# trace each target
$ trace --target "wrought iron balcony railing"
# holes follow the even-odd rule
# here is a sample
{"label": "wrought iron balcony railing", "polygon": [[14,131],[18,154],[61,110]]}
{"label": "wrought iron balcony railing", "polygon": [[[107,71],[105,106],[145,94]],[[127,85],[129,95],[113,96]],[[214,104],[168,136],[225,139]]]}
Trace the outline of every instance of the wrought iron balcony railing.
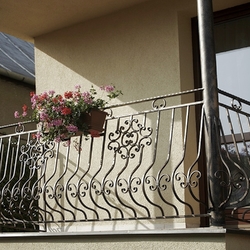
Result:
{"label": "wrought iron balcony railing", "polygon": [[[146,229],[173,227],[184,227],[188,224],[199,226],[201,217],[210,217],[210,211],[218,209],[230,209],[230,216],[235,217],[237,209],[244,207],[245,214],[240,219],[247,221],[249,198],[249,148],[247,142],[249,134],[249,112],[241,110],[237,107],[224,104],[219,104],[227,113],[228,121],[221,119],[221,123],[216,125],[221,134],[221,145],[214,145],[220,151],[222,167],[213,176],[218,182],[222,190],[221,203],[217,208],[213,201],[213,196],[218,194],[211,194],[207,178],[206,167],[201,162],[203,151],[203,132],[206,127],[206,118],[204,114],[203,101],[195,101],[195,94],[202,93],[203,89],[189,91],[136,101],[110,107],[106,110],[109,114],[105,126],[104,132],[100,137],[87,140],[81,136],[72,137],[70,146],[58,143],[33,139],[32,135],[36,130],[24,130],[24,123],[1,127],[0,146],[0,227],[2,231],[13,230],[50,231],[99,230],[104,225],[112,230],[119,228],[136,229],[140,227]],[[221,91],[220,93],[246,105],[250,103]],[[237,134],[233,128],[236,119],[231,117],[231,113],[235,113],[238,123]],[[226,130],[225,124],[229,124],[230,130]],[[209,200],[213,206],[207,205]],[[229,133],[232,139],[229,143]],[[243,122],[243,116],[247,123]],[[239,140],[241,145],[239,150]]]}

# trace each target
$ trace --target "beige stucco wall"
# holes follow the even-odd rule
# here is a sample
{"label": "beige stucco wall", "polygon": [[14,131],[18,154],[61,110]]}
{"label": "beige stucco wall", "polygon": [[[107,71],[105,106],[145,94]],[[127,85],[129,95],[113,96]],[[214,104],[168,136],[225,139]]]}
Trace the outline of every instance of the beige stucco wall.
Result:
{"label": "beige stucco wall", "polygon": [[80,83],[87,85],[93,84],[99,86],[112,83],[118,88],[123,90],[124,94],[122,101],[134,100],[139,99],[144,97],[155,96],[165,93],[177,92],[180,90],[179,67],[178,37],[177,22],[177,12],[169,3],[160,1],[153,1],[129,9],[64,29],[35,39],[36,51],[36,64],[37,86],[38,92],[52,88],[61,91],[67,90],[74,87],[75,84]]}
{"label": "beige stucco wall", "polygon": [[[36,52],[36,64],[37,92],[53,88],[61,92],[73,87],[78,83],[100,85],[112,83],[123,90],[125,94],[122,98],[122,101],[139,99],[144,97],[155,96],[164,93],[171,93],[193,87],[192,64],[191,27],[190,18],[196,16],[196,0],[191,0],[187,5],[185,0],[171,1],[154,0],[105,16],[98,18],[35,38]],[[239,1],[235,0],[225,1],[221,0],[214,3],[214,10],[221,9],[248,2],[243,0]]]}

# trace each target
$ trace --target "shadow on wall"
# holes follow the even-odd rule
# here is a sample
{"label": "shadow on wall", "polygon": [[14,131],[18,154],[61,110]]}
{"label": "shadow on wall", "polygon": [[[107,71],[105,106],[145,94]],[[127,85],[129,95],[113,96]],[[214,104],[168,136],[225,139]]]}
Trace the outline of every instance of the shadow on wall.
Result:
{"label": "shadow on wall", "polygon": [[[96,19],[61,30],[36,38],[37,58],[37,65],[38,87],[44,90],[46,82],[53,79],[60,81],[60,89],[68,90],[69,83],[73,87],[80,82],[99,86],[113,83],[118,89],[122,89],[125,95],[121,97],[123,101],[139,99],[146,97],[175,92],[179,92],[179,85],[172,82],[179,82],[177,70],[178,64],[178,51],[176,43],[176,32],[174,28],[176,24],[176,19],[174,11],[170,12],[168,4],[162,2],[156,3],[149,2],[103,17]],[[52,82],[49,87],[53,86],[58,84]]]}

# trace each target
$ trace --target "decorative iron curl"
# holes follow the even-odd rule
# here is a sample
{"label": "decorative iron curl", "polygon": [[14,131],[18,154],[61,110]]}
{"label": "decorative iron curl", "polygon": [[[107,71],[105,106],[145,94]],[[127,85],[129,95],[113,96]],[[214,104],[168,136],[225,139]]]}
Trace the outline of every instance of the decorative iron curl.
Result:
{"label": "decorative iron curl", "polygon": [[[87,182],[83,181],[79,184],[78,188],[78,192],[77,192],[80,197],[85,197],[86,196],[86,192],[89,188],[89,186]],[[80,190],[84,189],[83,190],[83,191]]]}
{"label": "decorative iron curl", "polygon": [[9,203],[11,200],[13,200],[13,198],[11,194],[11,190],[8,188],[4,188],[3,194],[3,198],[4,196]]}
{"label": "decorative iron curl", "polygon": [[136,155],[132,152],[131,151],[135,146],[130,148],[129,150],[126,146],[121,146],[117,151],[118,154],[120,154],[122,159],[133,159],[135,156]]}
{"label": "decorative iron curl", "polygon": [[[222,181],[220,181],[220,186],[225,187],[229,187],[230,185],[230,180],[229,173],[226,173],[228,172],[221,170],[219,170],[214,173],[214,177]],[[223,179],[223,174],[227,177],[228,183]]]}
{"label": "decorative iron curl", "polygon": [[[189,187],[194,188],[195,188],[199,185],[199,181],[198,181],[202,176],[201,172],[197,170],[193,170],[195,171],[191,172],[189,176],[188,175],[188,179]],[[194,179],[195,177],[195,181]]]}
{"label": "decorative iron curl", "polygon": [[20,151],[21,153],[19,157],[20,162],[24,162],[30,169],[34,168],[35,169],[40,169],[45,163],[45,159],[54,157],[54,154],[53,149],[55,145],[54,142],[47,142],[41,143],[37,140],[30,140],[29,142],[21,146]]}
{"label": "decorative iron curl", "polygon": [[126,147],[129,146],[137,145],[136,144],[138,141],[138,131],[133,131],[125,133],[122,136],[121,140],[121,144]]}
{"label": "decorative iron curl", "polygon": [[[66,189],[68,190],[66,191],[69,191],[72,198],[76,198],[78,195],[77,188],[75,184],[74,183],[70,183],[68,184]],[[73,190],[74,188],[75,192]]]}
{"label": "decorative iron curl", "polygon": [[[150,146],[152,142],[152,137],[149,137],[152,135],[153,131],[153,129],[149,127],[148,128],[142,127],[140,130],[140,134],[142,137],[140,140],[140,145],[146,140],[145,144],[146,146]],[[147,134],[144,134],[144,132],[147,132]]]}
{"label": "decorative iron curl", "polygon": [[[110,188],[114,187],[114,181],[110,180],[106,180],[104,183],[103,188],[103,193],[107,195],[110,195],[111,193],[111,192]],[[109,188],[106,188],[107,185]]]}
{"label": "decorative iron curl", "polygon": [[[242,110],[242,104],[238,99],[234,98],[233,98],[231,102],[231,104],[232,108],[236,110],[236,111],[239,110],[239,111]],[[238,101],[237,102],[237,103],[234,102]]]}
{"label": "decorative iron curl", "polygon": [[167,189],[167,184],[163,184],[162,182],[170,183],[171,179],[170,175],[166,174],[164,174],[160,176],[159,179],[159,189],[163,191]]}
{"label": "decorative iron curl", "polygon": [[[117,183],[117,185],[122,189],[120,189],[122,193],[126,194],[129,190],[129,186],[127,180],[126,180],[123,178],[122,178],[118,180]],[[125,184],[126,185],[123,184],[124,182]]]}
{"label": "decorative iron curl", "polygon": [[[149,188],[152,192],[153,191],[157,190],[158,186],[159,188],[156,178],[153,176],[146,176],[145,181],[146,184],[150,185]],[[151,179],[155,182],[152,184],[151,185],[151,180],[149,179]]]}
{"label": "decorative iron curl", "polygon": [[56,185],[55,190],[54,195],[55,193],[55,198],[60,199],[62,198],[62,194],[64,190],[64,185],[62,184],[57,184],[57,187]]}
{"label": "decorative iron curl", "polygon": [[55,197],[54,191],[52,190],[54,190],[52,186],[49,185],[45,186],[44,190],[46,191],[44,192],[48,194],[48,198],[50,199],[54,199]]}
{"label": "decorative iron curl", "polygon": [[[161,109],[166,107],[167,104],[166,99],[162,98],[159,98],[155,99],[152,103],[152,108],[155,110]],[[157,104],[157,102],[160,102],[161,100],[162,103]]]}
{"label": "decorative iron curl", "polygon": [[20,123],[15,127],[15,133],[21,133],[25,131],[25,129],[24,124]]}
{"label": "decorative iron curl", "polygon": [[153,133],[153,129],[149,127],[147,128],[142,125],[143,124],[138,123],[138,119],[130,119],[132,120],[127,120],[123,123],[127,126],[120,126],[113,134],[113,132],[109,134],[109,137],[110,141],[108,145],[108,150],[113,150],[119,154],[120,154],[122,159],[131,159],[135,158],[137,152],[138,153],[143,148],[144,144],[148,146],[152,144],[152,138],[150,137]]}
{"label": "decorative iron curl", "polygon": [[[176,181],[180,182],[180,187],[184,189],[188,187],[189,184],[187,180],[187,175],[185,173],[181,172],[177,173],[176,172],[175,177]],[[184,181],[181,181],[182,180]]]}
{"label": "decorative iron curl", "polygon": [[33,197],[32,196],[32,192],[31,187],[30,189],[27,185],[26,187],[23,187],[21,193],[21,195],[22,199],[26,199],[31,201]]}
{"label": "decorative iron curl", "polygon": [[40,199],[40,195],[42,192],[42,188],[40,187],[36,184],[37,185],[33,185],[32,190],[32,196],[34,200],[39,200]]}
{"label": "decorative iron curl", "polygon": [[239,189],[242,188],[242,184],[239,182],[243,182],[247,180],[246,179],[244,175],[242,173],[238,172],[234,174],[233,173],[231,180],[231,182],[233,186],[235,189]]}
{"label": "decorative iron curl", "polygon": [[130,189],[132,193],[136,193],[138,190],[138,186],[140,186],[142,182],[141,178],[137,177],[133,177],[131,181],[130,180],[129,189]]}
{"label": "decorative iron curl", "polygon": [[[10,198],[9,196],[10,201],[15,201],[16,203],[19,199],[20,195],[20,189],[18,187],[14,187],[13,189],[12,187],[10,194]],[[8,201],[8,196],[7,199]]]}
{"label": "decorative iron curl", "polygon": [[31,220],[33,220],[37,217],[37,213],[39,213],[39,209],[36,207],[33,206],[29,208],[27,212],[27,214]]}
{"label": "decorative iron curl", "polygon": [[133,119],[131,120],[125,120],[124,123],[127,126],[119,126],[115,132],[112,132],[109,134],[109,138],[110,142],[108,146],[110,149],[114,149],[110,146],[111,143],[118,142],[118,141],[122,136],[124,141],[124,135],[126,135],[133,132],[133,131],[137,131],[133,126],[134,123],[138,123],[138,119]]}
{"label": "decorative iron curl", "polygon": [[[95,190],[95,194],[99,196],[103,194],[103,191],[101,187],[101,183],[99,181],[95,180],[93,180],[91,184],[91,187]],[[98,187],[97,186],[98,183]],[[97,188],[99,187],[99,189]]]}

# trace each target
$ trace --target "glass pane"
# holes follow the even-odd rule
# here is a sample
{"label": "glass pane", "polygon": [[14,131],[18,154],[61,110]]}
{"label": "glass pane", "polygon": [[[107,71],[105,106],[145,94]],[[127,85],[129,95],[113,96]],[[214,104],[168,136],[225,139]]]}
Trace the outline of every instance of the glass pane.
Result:
{"label": "glass pane", "polygon": [[245,99],[249,99],[250,95],[250,47],[239,49],[218,53],[216,54],[217,68],[218,85],[220,89],[221,89],[239,96]]}
{"label": "glass pane", "polygon": [[[244,99],[249,100],[250,94],[250,47],[238,49],[220,53],[216,55],[217,66],[218,88]],[[231,119],[234,126],[234,133],[240,133],[240,126],[237,115],[234,111],[231,115]],[[241,118],[241,122],[244,131],[249,131],[249,125],[248,120],[243,115]],[[228,105],[231,106],[232,99],[219,95],[219,101]],[[228,119],[227,115],[224,110],[220,107],[220,115],[223,124],[226,124]],[[242,111],[250,113],[250,106],[242,104]],[[228,134],[231,132],[229,131],[230,127],[225,125],[224,129],[227,130],[223,133]]]}

